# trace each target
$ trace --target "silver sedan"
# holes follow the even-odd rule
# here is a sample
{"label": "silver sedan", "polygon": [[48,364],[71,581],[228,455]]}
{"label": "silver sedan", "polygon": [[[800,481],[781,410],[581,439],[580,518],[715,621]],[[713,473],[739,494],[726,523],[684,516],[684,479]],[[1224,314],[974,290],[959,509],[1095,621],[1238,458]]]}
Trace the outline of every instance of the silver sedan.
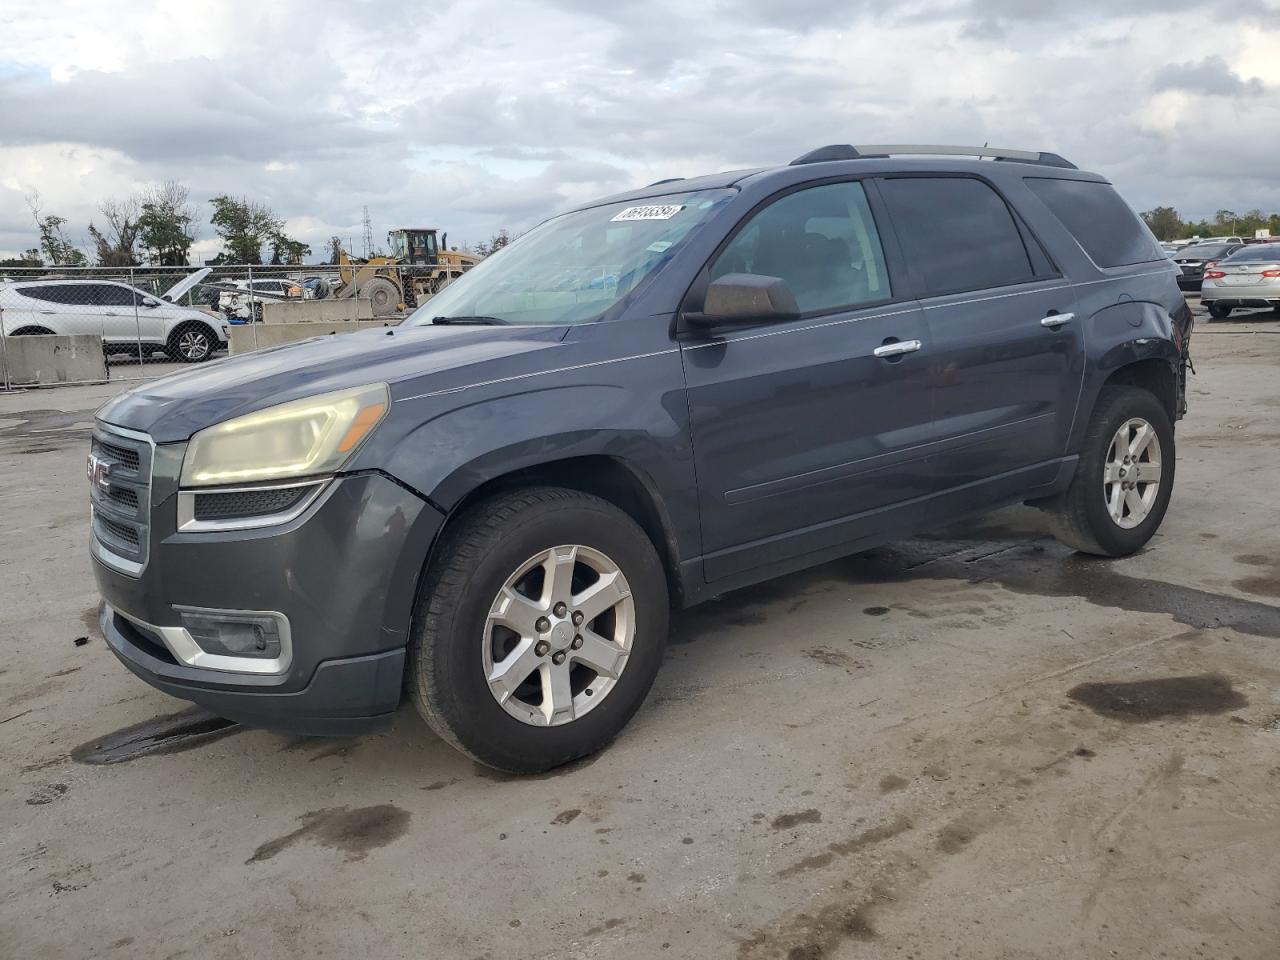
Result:
{"label": "silver sedan", "polygon": [[1269,307],[1280,309],[1280,242],[1244,246],[1223,260],[1205,266],[1200,297],[1213,318],[1225,318],[1237,307]]}

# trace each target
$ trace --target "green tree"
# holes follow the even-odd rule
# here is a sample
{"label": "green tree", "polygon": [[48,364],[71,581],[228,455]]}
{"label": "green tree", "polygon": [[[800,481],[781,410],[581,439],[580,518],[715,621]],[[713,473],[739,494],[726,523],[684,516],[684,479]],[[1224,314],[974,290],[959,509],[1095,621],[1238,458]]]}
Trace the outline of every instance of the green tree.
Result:
{"label": "green tree", "polygon": [[39,267],[43,266],[39,248],[30,248],[23,253],[20,257],[0,259],[0,267]]}
{"label": "green tree", "polygon": [[300,265],[304,258],[310,255],[312,251],[310,246],[286,235],[279,229],[270,236],[271,252],[272,250],[270,264],[277,265],[283,264],[294,265]]}
{"label": "green tree", "polygon": [[141,201],[141,214],[138,220],[141,243],[151,263],[163,266],[182,266],[188,263],[190,249],[195,240],[194,211],[188,202],[189,193],[186,187],[177,181],[169,180],[154,187],[144,194]]}
{"label": "green tree", "polygon": [[210,201],[214,208],[211,222],[218,236],[226,246],[229,262],[248,264],[262,264],[262,246],[282,234],[283,224],[265,204],[243,198],[237,199],[221,194]]}
{"label": "green tree", "polygon": [[32,190],[27,196],[27,203],[40,235],[40,248],[43,253],[43,261],[52,266],[87,266],[87,259],[84,253],[66,238],[62,228],[68,221],[64,218],[52,215],[43,216],[39,191]]}
{"label": "green tree", "polygon": [[1163,241],[1181,238],[1184,224],[1173,207],[1160,206],[1142,213],[1141,217],[1158,239]]}

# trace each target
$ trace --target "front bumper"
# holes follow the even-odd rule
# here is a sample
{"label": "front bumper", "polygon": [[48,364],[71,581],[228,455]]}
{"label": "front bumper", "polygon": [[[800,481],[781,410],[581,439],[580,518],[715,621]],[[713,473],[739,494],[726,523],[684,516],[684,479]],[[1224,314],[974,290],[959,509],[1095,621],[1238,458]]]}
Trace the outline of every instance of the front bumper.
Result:
{"label": "front bumper", "polygon": [[[443,517],[423,499],[380,473],[338,477],[303,513],[281,526],[240,530],[185,532],[177,529],[176,481],[163,476],[165,457],[157,456],[147,560],[135,577],[93,558],[94,574],[105,603],[100,625],[110,648],[132,672],[164,692],[202,705],[227,718],[257,726],[311,734],[355,733],[385,721],[398,706],[411,613],[421,569]],[[291,649],[280,673],[253,673],[194,665],[183,642],[179,607],[227,611],[271,611],[286,617]]]}

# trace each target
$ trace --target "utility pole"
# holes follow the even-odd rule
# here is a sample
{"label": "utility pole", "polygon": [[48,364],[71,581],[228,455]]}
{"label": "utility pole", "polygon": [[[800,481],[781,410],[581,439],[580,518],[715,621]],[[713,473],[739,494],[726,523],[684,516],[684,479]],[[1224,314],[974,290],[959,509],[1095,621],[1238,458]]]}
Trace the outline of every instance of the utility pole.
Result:
{"label": "utility pole", "polygon": [[372,254],[373,241],[371,221],[368,207],[366,204],[363,208],[363,254],[366,261]]}

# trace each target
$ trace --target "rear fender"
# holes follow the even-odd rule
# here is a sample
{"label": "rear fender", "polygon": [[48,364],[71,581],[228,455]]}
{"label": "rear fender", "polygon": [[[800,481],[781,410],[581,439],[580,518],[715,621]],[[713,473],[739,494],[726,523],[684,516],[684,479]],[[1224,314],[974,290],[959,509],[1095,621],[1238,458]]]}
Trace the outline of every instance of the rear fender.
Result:
{"label": "rear fender", "polygon": [[1089,318],[1086,328],[1086,347],[1089,357],[1068,450],[1073,453],[1078,452],[1099,395],[1107,380],[1124,368],[1146,361],[1156,361],[1167,364],[1178,385],[1177,398],[1170,416],[1178,416],[1182,403],[1182,372],[1188,335],[1181,319],[1176,320],[1162,304],[1148,301],[1125,301],[1100,310]]}

